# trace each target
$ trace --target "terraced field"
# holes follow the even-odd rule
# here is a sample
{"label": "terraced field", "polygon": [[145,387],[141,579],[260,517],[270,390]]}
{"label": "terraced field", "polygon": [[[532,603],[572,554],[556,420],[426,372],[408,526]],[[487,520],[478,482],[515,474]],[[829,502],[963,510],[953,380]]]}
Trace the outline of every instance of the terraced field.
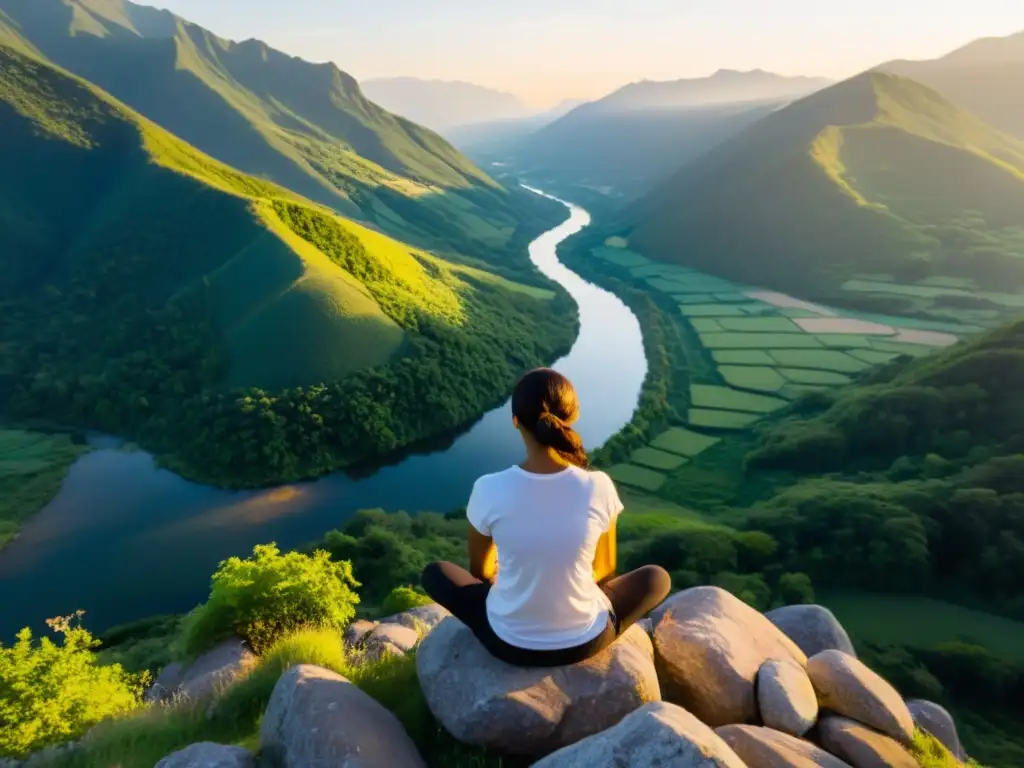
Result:
{"label": "terraced field", "polygon": [[[628,248],[623,238],[613,238],[591,253],[618,276],[657,298],[661,306],[678,307],[677,323],[687,330],[686,354],[690,378],[689,405],[682,423],[657,436],[609,472],[618,483],[655,494],[667,479],[717,443],[723,435],[752,429],[760,420],[785,408],[793,399],[808,391],[845,386],[873,367],[902,355],[923,356],[983,329],[988,323],[974,322],[979,315],[974,311],[953,311],[932,321],[834,309],[773,291],[761,290],[683,267],[652,261]],[[871,275],[844,285],[845,291],[913,297],[917,309],[944,301],[965,304],[965,295],[1007,310],[1024,307],[1024,297],[980,292],[964,279],[936,277],[911,286],[901,286],[885,275]]]}

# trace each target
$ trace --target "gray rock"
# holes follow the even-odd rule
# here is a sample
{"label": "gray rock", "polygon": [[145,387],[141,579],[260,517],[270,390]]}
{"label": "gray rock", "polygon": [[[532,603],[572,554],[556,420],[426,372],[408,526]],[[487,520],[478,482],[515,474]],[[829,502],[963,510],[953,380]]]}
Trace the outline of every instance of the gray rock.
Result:
{"label": "gray rock", "polygon": [[886,681],[854,657],[836,650],[828,650],[814,656],[808,661],[807,672],[817,693],[820,707],[869,726],[895,739],[909,747],[913,742],[914,722],[908,707],[895,689]]}
{"label": "gray rock", "polygon": [[424,606],[420,606],[390,617],[381,620],[380,624],[389,623],[398,624],[416,631],[422,635],[429,633],[445,619],[452,615],[446,609],[436,603]]}
{"label": "gray rock", "polygon": [[426,701],[435,718],[459,741],[510,753],[540,756],[609,728],[643,704],[661,699],[650,640],[639,627],[631,627],[611,646],[593,658],[575,665],[557,668],[522,668],[505,664],[489,654],[466,626],[453,617],[444,621],[424,639],[416,655],[417,673]]}
{"label": "gray rock", "polygon": [[949,750],[959,760],[966,761],[968,756],[961,743],[953,717],[945,708],[935,703],[925,700],[907,700],[907,705],[916,725],[933,736]]}
{"label": "gray rock", "polygon": [[80,741],[71,741],[60,744],[52,745],[30,755],[23,762],[12,761],[13,765],[20,768],[45,768],[56,765],[62,765],[75,757],[75,753],[83,752],[84,748]]}
{"label": "gray rock", "polygon": [[190,701],[195,702],[208,700],[218,696],[256,663],[257,659],[245,642],[237,638],[232,638],[221,643],[199,657],[185,670],[180,687],[181,694]]}
{"label": "gray rock", "polygon": [[261,731],[261,758],[275,768],[424,768],[425,764],[397,718],[374,699],[341,676],[329,670],[309,665],[299,665],[289,669],[276,684],[262,722]]}
{"label": "gray rock", "polygon": [[730,725],[717,728],[716,732],[750,768],[851,768],[848,764],[818,747],[810,742],[770,728],[747,725]]}
{"label": "gray rock", "polygon": [[844,760],[854,768],[920,768],[917,760],[895,740],[866,726],[845,717],[830,715],[826,715],[820,721],[818,727],[818,738],[825,749]]}
{"label": "gray rock", "polygon": [[191,745],[163,759],[157,764],[155,768],[254,768],[255,764],[253,755],[243,748],[218,744],[209,742],[204,742]]}
{"label": "gray rock", "polygon": [[795,605],[780,608],[767,612],[765,616],[800,647],[803,652],[809,657],[826,650],[839,650],[856,657],[855,649],[846,631],[832,612],[821,605]]}
{"label": "gray rock", "polygon": [[410,651],[419,643],[420,637],[415,630],[398,624],[380,623],[370,634],[364,642],[369,651],[381,644],[389,644],[404,652]]}
{"label": "gray rock", "polygon": [[770,728],[797,737],[803,737],[815,724],[818,714],[817,696],[805,669],[791,660],[777,661],[771,660],[762,665],[757,676],[757,693],[759,709],[763,723]]}
{"label": "gray rock", "polygon": [[665,699],[681,705],[712,727],[734,723],[757,722],[758,708],[755,693],[755,682],[759,669],[767,660],[790,660],[802,667],[807,659],[797,646],[761,614],[726,591],[716,587],[698,587],[678,593],[669,599],[656,611],[654,641],[657,670]]}
{"label": "gray rock", "polygon": [[646,705],[626,717],[614,727],[559,750],[534,765],[533,768],[624,768],[628,766],[641,766],[653,768],[748,768],[728,745],[707,726],[683,708],[664,702],[653,702]]}
{"label": "gray rock", "polygon": [[147,690],[144,696],[144,701],[150,703],[167,700],[173,697],[181,684],[185,669],[182,664],[175,662],[164,666],[153,685]]}
{"label": "gray rock", "polygon": [[346,647],[353,648],[361,646],[366,638],[377,626],[377,622],[362,620],[355,620],[345,630],[343,634],[343,641]]}

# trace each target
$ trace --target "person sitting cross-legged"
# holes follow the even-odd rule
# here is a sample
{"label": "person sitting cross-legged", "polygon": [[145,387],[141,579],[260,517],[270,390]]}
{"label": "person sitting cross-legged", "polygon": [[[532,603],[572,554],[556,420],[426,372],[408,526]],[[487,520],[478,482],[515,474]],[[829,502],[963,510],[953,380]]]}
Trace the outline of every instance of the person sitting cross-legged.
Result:
{"label": "person sitting cross-legged", "polygon": [[520,432],[526,449],[526,461],[503,471],[477,479],[468,504],[470,571],[447,561],[427,565],[421,583],[429,595],[468,627],[494,657],[517,666],[548,667],[574,664],[598,654],[666,598],[671,588],[669,574],[659,566],[647,566],[616,577],[616,519],[623,507],[611,478],[603,472],[590,471],[581,439],[571,426],[579,416],[579,402],[573,386],[564,376],[550,369],[537,369],[521,377],[512,395],[513,426]]}

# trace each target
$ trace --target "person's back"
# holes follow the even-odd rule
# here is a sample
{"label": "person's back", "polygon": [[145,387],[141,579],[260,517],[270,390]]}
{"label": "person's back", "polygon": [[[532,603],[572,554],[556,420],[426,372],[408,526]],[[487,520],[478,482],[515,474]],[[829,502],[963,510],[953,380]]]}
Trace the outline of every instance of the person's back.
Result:
{"label": "person's back", "polygon": [[554,474],[535,474],[516,467],[478,479],[466,513],[475,530],[494,539],[499,559],[499,575],[487,598],[488,613],[495,633],[503,640],[518,647],[539,650],[561,649],[585,643],[601,633],[607,623],[609,602],[594,580],[593,566],[599,541],[622,507],[609,476],[570,466]]}
{"label": "person's back", "polygon": [[470,572],[450,562],[433,563],[424,570],[423,585],[427,593],[469,627],[485,647],[500,660],[523,666],[557,666],[575,663],[598,653],[666,597],[671,585],[666,571],[651,565],[616,578],[616,519],[623,507],[611,479],[605,473],[591,471],[580,437],[570,426],[580,414],[575,390],[565,377],[550,369],[537,369],[521,377],[512,396],[513,426],[520,431],[528,455],[522,464],[477,480],[468,505]]}

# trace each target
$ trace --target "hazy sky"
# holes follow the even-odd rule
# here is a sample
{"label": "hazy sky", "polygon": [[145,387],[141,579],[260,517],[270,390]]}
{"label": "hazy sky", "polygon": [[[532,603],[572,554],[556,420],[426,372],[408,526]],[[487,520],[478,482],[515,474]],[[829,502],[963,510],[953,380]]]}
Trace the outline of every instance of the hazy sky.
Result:
{"label": "hazy sky", "polygon": [[749,69],[758,67],[785,74],[806,74],[842,78],[893,58],[933,58],[976,38],[1024,31],[1023,0],[266,0],[150,0],[231,39],[259,38],[291,54],[317,61],[332,60],[359,79],[397,75],[466,80],[510,91],[538,107],[569,97],[594,98],[632,80],[704,76],[720,68]]}

